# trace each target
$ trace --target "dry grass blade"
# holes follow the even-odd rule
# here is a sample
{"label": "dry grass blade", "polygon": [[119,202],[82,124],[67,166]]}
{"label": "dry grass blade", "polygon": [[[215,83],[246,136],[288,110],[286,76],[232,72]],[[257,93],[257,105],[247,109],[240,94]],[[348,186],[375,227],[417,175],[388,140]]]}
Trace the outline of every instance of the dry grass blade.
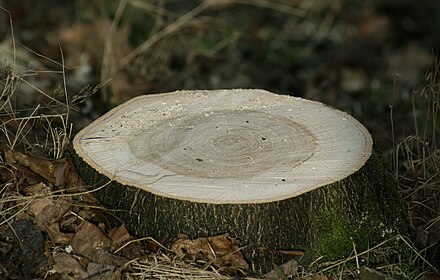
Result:
{"label": "dry grass blade", "polygon": [[[63,82],[64,101],[60,101],[55,97],[40,88],[32,82],[33,76],[37,77],[41,72],[37,71],[33,71],[22,75],[15,72],[14,66],[8,66],[4,72],[6,76],[1,83],[2,88],[0,98],[0,117],[2,121],[0,129],[6,142],[6,146],[11,150],[20,147],[27,150],[33,146],[38,133],[36,130],[36,125],[41,125],[46,131],[46,138],[43,139],[44,147],[49,153],[51,158],[58,159],[62,157],[72,132],[72,124],[69,123],[69,100],[67,94],[66,82],[64,66],[62,72],[52,71],[43,71],[47,74],[62,74]],[[28,103],[32,103],[34,108],[26,108]],[[30,92],[27,91],[33,91],[29,97]],[[37,98],[40,94],[41,98]],[[26,91],[23,90],[25,86]]]}
{"label": "dry grass blade", "polygon": [[[156,254],[156,255],[139,259],[129,263],[127,269],[128,272],[124,275],[129,279],[201,279],[199,280],[208,279],[216,279],[220,280],[233,279],[235,278],[222,275],[213,268],[210,264],[202,263],[190,263],[165,254]],[[250,277],[245,279],[251,279]]]}
{"label": "dry grass blade", "polygon": [[123,69],[125,67],[135,58],[142,53],[148,50],[152,46],[164,38],[176,32],[193,19],[207,9],[213,7],[213,6],[222,4],[224,1],[214,2],[216,1],[204,1],[204,2],[179,18],[178,19],[161,30],[155,33],[149,38],[124,57],[120,62],[118,66],[119,69]]}
{"label": "dry grass blade", "polygon": [[[168,60],[175,51],[175,42],[171,42],[171,38],[178,37],[183,34],[187,36],[193,34],[197,37],[204,32],[213,34],[216,25],[209,21],[213,16],[204,16],[206,11],[219,10],[229,7],[244,5],[276,11],[297,18],[305,17],[306,12],[298,8],[298,1],[285,1],[263,0],[254,1],[244,0],[206,0],[182,14],[177,13],[166,9],[164,0],[151,3],[135,0],[121,0],[116,10],[105,45],[101,68],[101,80],[103,84],[113,79],[117,83],[119,73],[138,64],[142,65],[141,69],[154,72],[166,71]],[[119,53],[114,47],[119,25],[124,22],[123,16],[129,8],[134,8],[150,17],[154,18],[149,34],[145,40],[126,53]],[[236,30],[232,35],[222,35],[222,39],[210,50],[209,54],[212,55],[237,41],[240,37],[240,32]],[[118,86],[112,83],[112,92],[111,94],[104,88],[103,100],[117,103],[121,102],[116,96],[118,92]],[[156,73],[144,73],[137,68],[134,72],[148,80],[153,80],[161,75]],[[186,59],[191,60],[191,52]],[[321,25],[327,25],[327,21]]]}
{"label": "dry grass blade", "polygon": [[[305,15],[303,11],[295,8],[269,1],[260,0],[258,1],[247,1],[227,0],[217,1],[207,0],[180,17],[175,21],[167,25],[162,29],[155,33],[123,58],[119,64],[117,69],[122,69],[128,65],[132,60],[142,53],[146,51],[151,47],[164,38],[176,32],[182,28],[195,18],[206,10],[209,9],[221,6],[240,3],[241,4],[252,5],[266,8],[270,8],[284,12],[301,16]],[[133,5],[137,6],[139,4],[135,0]]]}
{"label": "dry grass blade", "polygon": [[[422,253],[418,251],[407,237],[400,235],[396,236],[388,239],[362,252],[357,253],[354,246],[353,254],[345,259],[321,265],[321,272],[327,272],[338,268],[342,276],[342,271],[347,267],[349,262],[355,260],[356,264],[356,269],[359,274],[360,268],[359,264],[361,259],[368,259],[370,255],[378,254],[382,249],[389,253],[395,249],[388,248],[387,246],[393,247],[397,242],[402,241],[405,248],[414,253],[414,257],[411,262],[416,264],[417,260],[421,260],[423,264],[427,266],[434,271],[439,272],[425,257],[423,257]],[[387,272],[392,272],[391,270],[396,267],[400,268],[404,264],[399,263],[395,264],[389,264],[382,268],[389,268]],[[399,248],[401,249],[397,249],[399,254],[402,253],[402,247]]]}
{"label": "dry grass blade", "polygon": [[279,3],[275,1],[267,0],[231,0],[230,3],[242,4],[247,5],[255,6],[263,8],[271,9],[280,12],[290,14],[294,16],[298,16],[301,17],[305,15],[305,11],[301,9],[294,7],[298,4],[294,1],[289,3]]}
{"label": "dry grass blade", "polygon": [[[440,64],[438,58],[434,56],[433,62],[425,77],[427,83],[420,95],[412,97],[412,103],[414,130],[414,134],[407,136],[399,143],[395,144],[393,159],[394,168],[394,175],[400,187],[402,195],[407,202],[410,226],[416,247],[409,244],[407,240],[401,239],[417,254],[417,258],[422,260],[424,264],[428,263],[426,258],[431,259],[440,248],[434,242],[440,238],[438,231],[440,227],[440,151],[437,142],[439,130],[437,121],[440,105],[439,101],[440,97]],[[437,260],[432,259],[433,262],[439,262],[437,252]],[[430,268],[435,270],[434,266],[429,265]]]}

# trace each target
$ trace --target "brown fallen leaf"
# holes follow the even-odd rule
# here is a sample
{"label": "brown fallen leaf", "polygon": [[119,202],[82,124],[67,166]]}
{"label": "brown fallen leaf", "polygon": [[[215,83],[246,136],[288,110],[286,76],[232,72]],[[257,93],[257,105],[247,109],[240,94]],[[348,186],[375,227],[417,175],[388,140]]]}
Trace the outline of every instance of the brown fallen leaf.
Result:
{"label": "brown fallen leaf", "polygon": [[117,280],[121,279],[121,272],[114,266],[106,264],[94,263],[92,262],[87,265],[87,271],[91,278],[92,276],[94,280]]}
{"label": "brown fallen leaf", "polygon": [[[69,232],[71,233],[76,232],[77,227],[78,227],[81,222],[81,218],[74,214],[67,214],[58,222],[60,230],[61,229],[63,229],[64,232]],[[74,213],[72,208],[72,212],[70,213]]]}
{"label": "brown fallen leaf", "polygon": [[53,224],[46,225],[45,228],[51,239],[55,244],[60,245],[66,245],[70,243],[73,237],[73,233],[62,233],[59,228],[59,224],[57,223],[51,223]]}
{"label": "brown fallen leaf", "polygon": [[55,186],[63,186],[67,193],[71,193],[75,192],[84,191],[86,190],[85,184],[82,179],[77,172],[71,160],[69,159],[61,159],[53,162],[55,168],[53,171],[53,176],[55,179]]}
{"label": "brown fallen leaf", "polygon": [[168,234],[164,234],[158,241],[154,240],[147,240],[146,245],[147,250],[151,252],[157,253],[161,248],[164,248],[163,244],[168,241],[169,236]]}
{"label": "brown fallen leaf", "polygon": [[133,238],[129,233],[124,223],[120,226],[115,228],[111,228],[108,235],[112,242],[111,245],[111,251],[120,256],[127,259],[134,259],[140,257],[143,253],[141,252],[142,248],[140,242],[136,242]]}
{"label": "brown fallen leaf", "polygon": [[69,192],[85,190],[85,185],[81,178],[76,171],[70,159],[51,160],[43,158],[29,156],[17,151],[7,150],[5,153],[6,162],[15,166],[20,165],[30,170],[51,184],[58,187],[63,186]]}
{"label": "brown fallen leaf", "polygon": [[127,263],[128,260],[123,257],[117,256],[109,252],[108,249],[102,248],[96,248],[91,252],[90,262],[102,264],[116,266],[114,267],[119,267]]}
{"label": "brown fallen leaf", "polygon": [[6,162],[13,164],[19,164],[25,167],[30,169],[32,171],[45,179],[50,183],[55,185],[56,181],[54,174],[55,167],[52,161],[47,159],[39,158],[26,155],[18,151],[7,150],[5,153]]}
{"label": "brown fallen leaf", "polygon": [[52,269],[52,271],[61,275],[60,279],[69,279],[68,276],[72,276],[73,279],[81,279],[85,278],[89,276],[88,274],[78,262],[70,255],[66,253],[62,252],[61,253],[54,254],[53,259],[55,263]]}
{"label": "brown fallen leaf", "polygon": [[229,236],[229,234],[220,235],[211,237],[202,237],[195,239],[190,239],[186,236],[181,235],[175,240],[171,246],[171,250],[175,252],[180,258],[189,258],[193,260],[206,260],[211,262],[218,268],[231,273],[236,272],[241,270],[245,271],[248,269],[248,265],[245,261],[240,251],[240,244],[239,240]]}
{"label": "brown fallen leaf", "polygon": [[1,166],[3,171],[4,171],[4,168],[7,168],[7,172],[3,172],[1,173],[3,181],[11,181],[15,183],[19,190],[29,185],[37,184],[43,181],[44,178],[22,165],[17,163],[12,163],[8,162],[2,166]]}
{"label": "brown fallen leaf", "polygon": [[[298,269],[298,263],[296,260],[292,259],[287,262],[281,265],[280,268],[284,275],[287,276],[293,275],[297,273]],[[264,279],[279,279],[279,277],[276,271],[275,270],[271,270],[271,271],[263,275]]]}
{"label": "brown fallen leaf", "polygon": [[30,207],[30,213],[35,217],[34,221],[42,228],[43,228],[47,225],[59,222],[62,217],[71,210],[72,206],[71,199],[70,197],[61,197],[55,200],[46,197],[42,199],[36,200]]}
{"label": "brown fallen leaf", "polygon": [[109,249],[111,244],[111,240],[95,225],[91,223],[84,220],[79,227],[73,238],[72,237],[71,245],[74,251],[79,254],[90,259],[92,257],[92,253],[97,249]]}
{"label": "brown fallen leaf", "polygon": [[368,279],[387,280],[391,280],[395,279],[391,277],[378,271],[378,270],[367,267],[362,267],[360,270],[359,279],[363,280],[364,279]]}
{"label": "brown fallen leaf", "polygon": [[9,166],[8,167],[6,163],[0,165],[0,179],[4,181],[5,182],[11,182],[16,181],[17,178],[16,177],[15,170]]}
{"label": "brown fallen leaf", "polygon": [[41,182],[38,182],[40,183],[30,185],[25,187],[23,190],[23,193],[27,196],[34,196],[38,194],[47,194],[51,192],[51,189],[45,183]]}
{"label": "brown fallen leaf", "polygon": [[[45,197],[45,198],[38,199],[32,202],[29,207],[28,211],[32,216],[36,217],[40,215],[44,208],[45,208],[50,205],[53,205],[53,200],[50,198]],[[38,225],[38,221],[36,221],[37,223]]]}
{"label": "brown fallen leaf", "polygon": [[312,279],[315,280],[327,280],[329,279],[324,273],[320,272],[316,274],[314,274]]}
{"label": "brown fallen leaf", "polygon": [[117,249],[125,243],[131,239],[131,237],[127,229],[123,223],[121,226],[114,228],[110,229],[109,233],[108,235],[112,242],[111,245],[111,249],[112,251]]}

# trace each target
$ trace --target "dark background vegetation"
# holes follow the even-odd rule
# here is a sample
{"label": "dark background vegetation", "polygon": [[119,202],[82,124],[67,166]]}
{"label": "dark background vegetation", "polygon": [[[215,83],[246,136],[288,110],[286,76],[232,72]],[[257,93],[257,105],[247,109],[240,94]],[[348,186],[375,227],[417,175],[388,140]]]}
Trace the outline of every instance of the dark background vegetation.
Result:
{"label": "dark background vegetation", "polygon": [[[202,1],[46,1],[3,1],[2,5],[10,11],[17,42],[48,58],[61,62],[60,45],[63,51],[66,66],[72,70],[68,74],[68,93],[74,95],[86,85],[106,84],[105,89],[97,93],[85,114],[94,118],[113,106],[136,95],[185,89],[242,88],[263,88],[274,92],[318,100],[353,114],[367,126],[381,144],[388,148],[390,141],[390,105],[399,106],[399,112],[406,112],[407,116],[395,116],[411,120],[411,100],[424,86],[426,72],[436,53],[440,38],[439,22],[440,4],[436,1],[351,1],[347,0],[323,1],[288,0],[270,1],[212,1],[201,11],[142,51],[138,51],[125,65],[118,65],[128,53],[149,40],[199,5]],[[1,35],[5,41],[11,34],[7,14],[2,12]],[[18,64],[38,70],[56,65],[32,65],[34,58],[24,57]],[[115,20],[116,8],[124,2],[121,16]],[[396,124],[399,129],[407,122],[403,121]],[[113,51],[103,50],[111,44]],[[115,66],[122,69],[112,70],[107,69]],[[112,20],[115,26],[110,30]]]}
{"label": "dark background vegetation", "polygon": [[[40,112],[47,114],[65,110],[55,101],[66,102],[61,64],[66,66],[65,83],[71,108],[70,119],[77,131],[111,108],[137,95],[171,91],[182,89],[260,88],[273,92],[317,100],[352,114],[370,130],[378,145],[394,165],[390,170],[398,181],[409,209],[410,230],[415,246],[423,252],[428,259],[436,265],[440,265],[439,256],[440,208],[438,170],[439,159],[435,136],[439,132],[434,118],[438,99],[437,55],[440,42],[440,1],[378,0],[361,1],[351,0],[260,0],[200,1],[154,0],[150,1],[132,0],[120,1],[88,0],[65,1],[49,0],[2,0],[0,4],[5,10],[0,11],[0,55],[3,80],[10,66],[33,86],[23,83],[17,86],[13,102],[17,116],[29,116],[37,104],[41,104]],[[431,168],[427,177],[426,169],[417,168],[421,162]],[[431,182],[428,189],[421,189],[427,181]],[[10,50],[15,41],[15,53]]]}

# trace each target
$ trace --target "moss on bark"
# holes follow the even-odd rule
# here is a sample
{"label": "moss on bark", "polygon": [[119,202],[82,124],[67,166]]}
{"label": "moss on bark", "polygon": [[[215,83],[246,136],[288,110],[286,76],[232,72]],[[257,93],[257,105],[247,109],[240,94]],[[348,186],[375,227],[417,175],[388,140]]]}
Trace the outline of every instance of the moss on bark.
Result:
{"label": "moss on bark", "polygon": [[[355,173],[340,181],[289,199],[267,203],[243,204],[219,204],[199,203],[158,196],[140,189],[113,181],[95,193],[97,198],[124,222],[134,235],[149,236],[160,240],[167,235],[169,241],[181,232],[191,237],[210,236],[228,233],[242,241],[244,256],[249,263],[251,272],[262,273],[271,269],[274,263],[280,264],[289,260],[292,256],[279,254],[276,250],[297,249],[307,250],[302,262],[308,263],[317,257],[323,257],[322,260],[331,260],[349,256],[354,242],[359,250],[365,249],[404,228],[402,203],[395,185],[387,173],[383,159],[375,151],[365,165]],[[78,171],[91,187],[100,187],[111,180],[104,176],[89,166],[71,149],[72,158]]]}

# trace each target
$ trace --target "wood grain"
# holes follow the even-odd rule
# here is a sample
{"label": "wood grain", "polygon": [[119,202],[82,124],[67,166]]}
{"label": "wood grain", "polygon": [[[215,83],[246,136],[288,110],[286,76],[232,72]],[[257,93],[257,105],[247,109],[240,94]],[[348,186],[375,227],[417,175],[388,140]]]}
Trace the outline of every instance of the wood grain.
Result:
{"label": "wood grain", "polygon": [[75,149],[82,154],[85,161],[100,172],[124,184],[129,184],[161,196],[200,202],[219,203],[237,203],[268,202],[293,197],[347,177],[361,167],[371,155],[372,139],[367,130],[356,120],[347,114],[317,102],[286,96],[277,95],[260,90],[183,91],[169,94],[140,96],[116,108],[79,133],[74,141]]}

